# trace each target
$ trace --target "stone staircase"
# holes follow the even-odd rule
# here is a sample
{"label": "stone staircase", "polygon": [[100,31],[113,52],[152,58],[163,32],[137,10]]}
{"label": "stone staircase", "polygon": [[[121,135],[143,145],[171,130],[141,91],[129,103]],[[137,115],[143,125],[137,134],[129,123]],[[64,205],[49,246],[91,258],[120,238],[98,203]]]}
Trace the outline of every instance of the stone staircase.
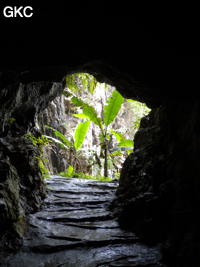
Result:
{"label": "stone staircase", "polygon": [[23,247],[15,254],[4,255],[1,260],[0,266],[21,267],[110,267],[119,266],[124,267],[128,266],[145,267],[152,267],[165,266],[160,263],[160,250],[159,246],[153,247],[147,247],[139,241],[137,236],[133,233],[122,230],[119,226],[117,221],[109,211],[108,207],[114,196],[118,183],[115,181],[109,182],[105,182],[82,179],[70,179],[57,176],[53,176],[47,180],[48,195],[40,212],[28,216],[29,228],[23,242]]}

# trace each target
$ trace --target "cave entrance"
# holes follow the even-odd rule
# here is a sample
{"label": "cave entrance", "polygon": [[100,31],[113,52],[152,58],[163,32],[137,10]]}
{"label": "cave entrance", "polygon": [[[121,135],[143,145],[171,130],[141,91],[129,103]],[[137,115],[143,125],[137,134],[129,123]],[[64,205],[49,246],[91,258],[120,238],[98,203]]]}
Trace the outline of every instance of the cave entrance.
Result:
{"label": "cave entrance", "polygon": [[134,150],[134,136],[139,127],[141,118],[147,115],[151,110],[144,104],[131,99],[126,99],[118,92],[116,88],[108,84],[98,82],[95,77],[88,73],[74,73],[66,76],[66,85],[62,95],[53,100],[47,109],[40,115],[39,122],[42,126],[42,130],[45,138],[48,139],[48,144],[44,149],[44,159],[42,168],[45,176],[49,174],[58,174],[65,177],[88,178],[100,180],[111,180],[119,178],[122,165],[125,159]]}

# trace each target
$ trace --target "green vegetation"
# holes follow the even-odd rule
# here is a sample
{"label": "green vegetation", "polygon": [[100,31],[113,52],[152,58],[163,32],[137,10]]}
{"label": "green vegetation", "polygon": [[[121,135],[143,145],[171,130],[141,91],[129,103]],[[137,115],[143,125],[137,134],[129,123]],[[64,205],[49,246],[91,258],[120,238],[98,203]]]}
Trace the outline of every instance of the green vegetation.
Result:
{"label": "green vegetation", "polygon": [[141,118],[149,114],[150,110],[144,103],[141,103],[132,99],[127,99],[128,107],[130,110],[134,110],[135,118],[133,125],[129,128],[134,131],[134,130],[138,130],[140,126],[140,124]]}
{"label": "green vegetation", "polygon": [[49,126],[46,126],[46,128],[50,129],[57,138],[54,138],[50,136],[45,135],[45,139],[46,137],[50,142],[54,142],[63,148],[68,150],[69,152],[69,164],[73,166],[73,168],[81,167],[81,162],[80,158],[81,154],[79,150],[80,150],[84,142],[90,123],[89,121],[84,121],[86,122],[81,122],[77,125],[73,135],[70,140],[59,131]]}
{"label": "green vegetation", "polygon": [[10,126],[17,120],[13,117],[10,117],[8,120],[8,125]]}
{"label": "green vegetation", "polygon": [[36,158],[38,162],[38,166],[42,174],[43,178],[48,178],[49,176],[49,171],[45,166],[45,161],[49,161],[47,159],[43,157],[43,155],[38,156],[40,157],[35,157],[35,160]]}
{"label": "green vegetation", "polygon": [[82,108],[82,113],[75,115],[80,115],[83,119],[84,117],[98,126],[101,133],[102,134],[98,137],[101,138],[101,147],[104,151],[104,176],[108,178],[108,140],[109,142],[108,129],[109,125],[113,122],[117,115],[119,111],[124,100],[120,93],[115,90],[114,90],[109,98],[103,108],[103,114],[102,118],[98,117],[97,111],[96,111],[94,107],[86,103],[81,99],[77,97],[73,96],[72,99],[72,103]]}
{"label": "green vegetation", "polygon": [[49,176],[49,172],[47,168],[45,167],[45,163],[47,160],[43,155],[43,147],[47,145],[49,142],[45,135],[41,135],[43,136],[36,138],[33,134],[29,132],[30,133],[25,134],[25,138],[29,140],[33,145],[34,146],[39,148],[40,154],[40,155],[35,157],[38,163],[38,166],[43,177],[44,178],[50,177]]}
{"label": "green vegetation", "polygon": [[35,137],[32,133],[28,132],[30,133],[25,134],[25,138],[31,141],[31,142],[34,146],[38,146],[40,149],[49,143],[48,138],[47,140],[46,136],[42,135],[43,136],[36,138],[38,137]]}
{"label": "green vegetation", "polygon": [[[50,130],[50,134],[44,136],[48,141],[57,144],[68,153],[69,157],[68,161],[69,165],[67,170],[59,175],[67,177],[77,177],[102,180],[112,178],[108,177],[118,178],[120,174],[120,167],[125,158],[133,151],[134,147],[133,137],[139,127],[141,118],[149,113],[150,109],[144,104],[131,99],[124,99],[120,93],[114,88],[106,84],[101,84],[91,75],[87,73],[77,73],[66,76],[66,87],[63,93],[66,97],[69,104],[69,109],[71,113],[71,120],[73,127],[66,125],[67,134],[63,135],[59,130],[49,126],[45,126]],[[87,166],[88,171],[83,171],[85,163]],[[128,111],[131,114],[127,117]],[[93,168],[96,168],[94,173]],[[125,121],[123,119],[125,115]],[[91,174],[90,166],[92,170]]]}
{"label": "green vegetation", "polygon": [[86,90],[90,93],[93,94],[97,85],[97,81],[94,76],[91,75],[87,73],[74,73],[76,74],[67,75],[66,78],[66,83],[68,90],[69,88],[71,92],[77,93],[82,90]]}
{"label": "green vegetation", "polygon": [[80,122],[76,128],[74,135],[74,146],[76,151],[78,151],[82,146],[86,136],[88,129],[90,125],[90,121],[86,121],[84,122]]}
{"label": "green vegetation", "polygon": [[89,175],[82,172],[74,172],[73,166],[69,165],[67,170],[64,172],[59,173],[60,176],[68,178],[79,178],[95,180],[104,181],[112,181],[112,178],[111,177],[99,176],[101,175],[95,176]]}
{"label": "green vegetation", "polygon": [[73,140],[70,140],[59,131],[49,126],[46,126],[46,128],[48,128],[52,130],[55,136],[59,138],[59,139],[54,138],[50,136],[45,135],[45,139],[46,138],[51,141],[56,143],[62,147],[72,149],[75,153],[75,151],[77,152],[82,146],[86,136],[90,123],[89,121],[84,121],[86,122],[80,122],[77,126],[74,133],[74,135],[71,139]]}

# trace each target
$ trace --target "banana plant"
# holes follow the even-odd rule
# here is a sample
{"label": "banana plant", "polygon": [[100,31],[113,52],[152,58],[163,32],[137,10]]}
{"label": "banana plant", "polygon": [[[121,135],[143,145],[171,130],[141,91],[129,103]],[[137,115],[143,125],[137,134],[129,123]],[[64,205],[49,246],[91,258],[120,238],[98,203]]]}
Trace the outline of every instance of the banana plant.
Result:
{"label": "banana plant", "polygon": [[129,153],[133,152],[134,141],[132,139],[128,139],[123,135],[119,132],[115,130],[111,129],[110,130],[111,134],[115,136],[115,137],[118,142],[117,147],[120,152],[121,148],[128,148],[126,149],[128,154],[131,154]]}
{"label": "banana plant", "polygon": [[[88,131],[90,125],[90,121],[88,119],[87,121],[79,123],[76,128],[73,135],[72,140],[70,140],[59,131],[53,128],[54,127],[47,126],[45,127],[52,130],[56,138],[55,138],[51,136],[45,135],[46,138],[62,147],[62,148],[69,149],[70,153],[70,157],[69,161],[71,166],[72,164],[75,169],[76,161],[78,161],[79,166],[80,164],[80,163],[78,159],[78,153],[77,153],[81,148],[83,144]],[[71,154],[71,152],[73,154],[73,158]]]}
{"label": "banana plant", "polygon": [[103,116],[102,118],[98,117],[97,111],[96,111],[94,107],[85,102],[80,98],[73,96],[71,100],[73,104],[77,106],[82,108],[82,113],[76,114],[74,115],[79,118],[84,118],[92,122],[98,126],[100,130],[102,139],[102,148],[104,151],[104,176],[108,178],[108,138],[109,134],[108,133],[109,127],[113,121],[114,121],[117,116],[117,115],[120,110],[121,106],[124,101],[124,99],[121,95],[117,90],[114,90],[111,95],[108,99],[103,109]]}

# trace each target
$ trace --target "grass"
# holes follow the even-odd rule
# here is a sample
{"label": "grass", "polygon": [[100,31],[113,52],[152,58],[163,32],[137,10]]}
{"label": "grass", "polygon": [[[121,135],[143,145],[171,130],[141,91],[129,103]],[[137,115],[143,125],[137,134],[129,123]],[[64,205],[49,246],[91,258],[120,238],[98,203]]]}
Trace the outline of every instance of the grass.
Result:
{"label": "grass", "polygon": [[68,178],[73,178],[88,179],[102,181],[112,181],[112,178],[110,177],[98,176],[94,176],[85,174],[82,172],[78,172],[80,173],[73,172],[70,176],[68,171],[67,170],[66,172],[62,172],[57,175]]}

